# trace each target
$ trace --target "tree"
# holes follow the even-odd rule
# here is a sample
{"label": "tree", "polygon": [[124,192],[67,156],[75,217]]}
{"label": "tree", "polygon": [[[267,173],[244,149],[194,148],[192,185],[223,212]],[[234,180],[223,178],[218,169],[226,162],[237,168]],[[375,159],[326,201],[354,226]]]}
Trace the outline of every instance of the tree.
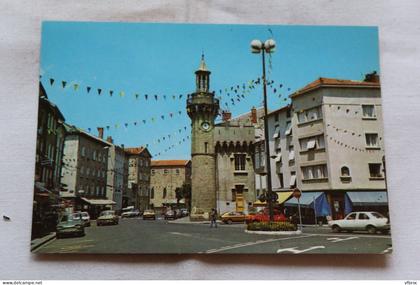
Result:
{"label": "tree", "polygon": [[191,185],[184,182],[182,186],[181,187],[177,187],[175,191],[176,195],[177,203],[177,207],[179,207],[179,202],[181,199],[185,199],[185,204],[189,211],[191,207],[190,202],[191,204]]}

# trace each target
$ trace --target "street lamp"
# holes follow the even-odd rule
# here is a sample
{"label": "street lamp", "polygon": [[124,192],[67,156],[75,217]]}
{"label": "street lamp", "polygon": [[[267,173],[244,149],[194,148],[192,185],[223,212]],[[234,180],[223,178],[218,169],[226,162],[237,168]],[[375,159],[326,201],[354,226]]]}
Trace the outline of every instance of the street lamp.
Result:
{"label": "street lamp", "polygon": [[257,54],[262,53],[262,73],[263,71],[262,79],[263,85],[264,107],[264,114],[265,112],[264,121],[264,126],[265,148],[266,159],[267,177],[267,187],[268,201],[270,221],[274,221],[273,203],[272,196],[273,198],[271,175],[270,155],[269,146],[268,120],[267,115],[268,114],[267,107],[267,95],[266,86],[265,63],[265,53],[274,53],[276,44],[273,39],[267,39],[264,43],[259,40],[251,40],[251,52]]}

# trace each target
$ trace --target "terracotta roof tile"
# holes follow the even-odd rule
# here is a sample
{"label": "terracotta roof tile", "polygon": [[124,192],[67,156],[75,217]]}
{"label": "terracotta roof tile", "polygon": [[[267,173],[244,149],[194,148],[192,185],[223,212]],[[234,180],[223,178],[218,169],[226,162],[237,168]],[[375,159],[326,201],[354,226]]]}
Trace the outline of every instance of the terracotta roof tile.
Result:
{"label": "terracotta roof tile", "polygon": [[189,160],[155,160],[151,161],[151,166],[185,166],[191,161]]}
{"label": "terracotta roof tile", "polygon": [[322,87],[344,87],[349,88],[347,87],[376,88],[380,88],[380,83],[378,82],[361,81],[347,80],[340,79],[326,78],[321,77],[316,80],[312,82],[290,95],[289,97],[294,97]]}
{"label": "terracotta roof tile", "polygon": [[143,147],[135,147],[131,148],[124,148],[124,150],[126,153],[133,154],[140,154],[146,149]]}

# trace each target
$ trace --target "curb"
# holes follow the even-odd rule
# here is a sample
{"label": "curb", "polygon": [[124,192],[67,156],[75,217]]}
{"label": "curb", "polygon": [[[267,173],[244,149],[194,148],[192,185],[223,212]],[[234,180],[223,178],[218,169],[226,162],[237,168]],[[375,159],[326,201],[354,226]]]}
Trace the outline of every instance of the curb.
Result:
{"label": "curb", "polygon": [[40,247],[46,243],[54,239],[56,239],[56,234],[54,231],[54,233],[49,235],[48,237],[44,239],[40,242],[33,245],[31,243],[31,252],[32,252]]}
{"label": "curb", "polygon": [[276,235],[289,236],[298,235],[302,234],[302,231],[299,230],[295,231],[253,231],[245,230],[245,233],[251,234],[268,235]]}

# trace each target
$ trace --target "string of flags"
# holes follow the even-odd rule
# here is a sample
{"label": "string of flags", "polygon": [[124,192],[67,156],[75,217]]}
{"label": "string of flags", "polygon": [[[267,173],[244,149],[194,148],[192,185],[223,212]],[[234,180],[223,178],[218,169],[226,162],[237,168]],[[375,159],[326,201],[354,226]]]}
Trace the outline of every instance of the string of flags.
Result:
{"label": "string of flags", "polygon": [[[180,128],[174,132],[170,134],[168,134],[161,136],[158,138],[153,140],[153,145],[158,144],[165,141],[168,141],[175,136],[187,130],[187,126],[182,127],[184,128]],[[147,147],[150,145],[146,144],[146,148]]]}
{"label": "string of flags", "polygon": [[173,144],[161,151],[154,154],[153,157],[158,157],[168,152],[173,149],[182,144],[190,139],[190,137],[189,135],[180,140],[176,143]]}
{"label": "string of flags", "polygon": [[[182,115],[184,111],[180,110],[176,112],[170,112],[166,114],[163,114],[159,116],[154,116],[150,118],[137,121],[110,124],[103,127],[110,131],[111,128],[118,129],[121,127],[127,128],[131,126],[139,126],[142,124],[144,125],[148,123],[154,123],[158,121],[158,120],[162,120],[174,118],[177,115]],[[91,132],[93,128],[87,128],[88,132]]]}

